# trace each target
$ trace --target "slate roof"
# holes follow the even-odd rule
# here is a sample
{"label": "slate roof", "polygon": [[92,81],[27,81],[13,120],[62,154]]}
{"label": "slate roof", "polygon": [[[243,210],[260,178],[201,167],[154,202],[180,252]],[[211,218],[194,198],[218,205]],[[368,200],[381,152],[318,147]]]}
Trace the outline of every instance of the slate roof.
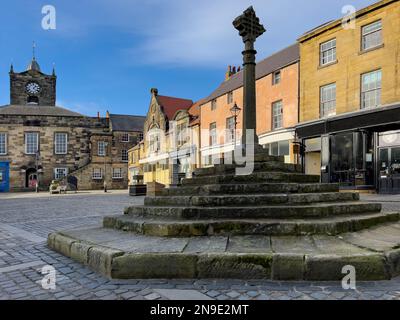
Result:
{"label": "slate roof", "polygon": [[172,97],[157,95],[156,98],[158,102],[158,103],[162,108],[169,121],[173,120],[173,119],[175,115],[178,110],[187,110],[193,105],[193,101],[188,99],[184,99]]}
{"label": "slate roof", "polygon": [[[257,80],[282,68],[290,65],[300,60],[300,48],[298,42],[276,53],[257,63],[256,68],[256,78]],[[204,104],[225,94],[229,92],[237,89],[243,86],[243,70],[242,70],[232,76],[229,80],[225,81],[208,97],[204,100]]]}
{"label": "slate roof", "polygon": [[142,116],[126,115],[114,114],[110,114],[110,120],[112,131],[138,132],[143,132],[144,126],[144,124],[146,117]]}
{"label": "slate roof", "polygon": [[53,106],[49,106],[27,105],[6,105],[1,107],[0,108],[0,115],[15,115],[38,116],[53,116],[74,117],[84,117],[84,115],[61,107]]}

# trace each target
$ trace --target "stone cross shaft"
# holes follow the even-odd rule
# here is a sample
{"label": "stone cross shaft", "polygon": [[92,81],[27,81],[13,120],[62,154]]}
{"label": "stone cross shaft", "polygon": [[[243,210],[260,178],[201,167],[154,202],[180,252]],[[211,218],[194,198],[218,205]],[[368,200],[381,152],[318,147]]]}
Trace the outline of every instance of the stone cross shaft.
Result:
{"label": "stone cross shaft", "polygon": [[242,146],[247,145],[246,138],[247,130],[254,130],[254,136],[252,140],[255,146],[258,146],[258,138],[256,134],[256,54],[257,52],[254,48],[254,44],[257,38],[263,34],[266,31],[264,27],[261,23],[254,10],[253,7],[249,7],[245,12],[234,20],[233,25],[239,32],[239,34],[242,38],[245,45],[245,50],[242,52],[243,56],[243,64],[244,68],[243,73],[243,77],[244,81],[243,86],[243,125]]}

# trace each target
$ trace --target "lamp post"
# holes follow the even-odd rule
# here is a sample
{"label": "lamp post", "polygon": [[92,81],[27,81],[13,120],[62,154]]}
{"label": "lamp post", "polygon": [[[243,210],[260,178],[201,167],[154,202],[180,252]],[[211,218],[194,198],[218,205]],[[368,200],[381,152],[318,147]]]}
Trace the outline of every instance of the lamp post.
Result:
{"label": "lamp post", "polygon": [[105,141],[104,144],[104,183],[103,185],[105,194],[107,192],[107,188],[106,175],[106,158],[107,154],[108,142]]}
{"label": "lamp post", "polygon": [[237,123],[237,119],[242,109],[239,106],[238,108],[236,101],[234,105],[230,110],[230,111],[234,118],[234,143],[233,152],[235,152],[236,146]]}
{"label": "lamp post", "polygon": [[37,150],[35,155],[35,159],[36,175],[36,193],[39,193],[39,160],[40,154],[39,150]]}

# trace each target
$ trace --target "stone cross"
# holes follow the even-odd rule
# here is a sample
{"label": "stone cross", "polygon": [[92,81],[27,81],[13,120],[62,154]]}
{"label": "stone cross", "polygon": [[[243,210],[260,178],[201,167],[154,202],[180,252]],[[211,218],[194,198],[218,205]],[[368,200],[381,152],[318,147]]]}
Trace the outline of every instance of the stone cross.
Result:
{"label": "stone cross", "polygon": [[239,34],[242,38],[245,45],[245,50],[242,52],[243,56],[243,67],[244,65],[243,76],[244,80],[243,87],[243,127],[242,146],[246,146],[246,136],[247,130],[254,130],[254,135],[253,139],[256,150],[259,146],[258,138],[256,134],[256,56],[257,51],[254,48],[254,44],[257,38],[263,34],[266,31],[256,14],[252,6],[251,6],[241,15],[233,21],[233,25],[239,32]]}

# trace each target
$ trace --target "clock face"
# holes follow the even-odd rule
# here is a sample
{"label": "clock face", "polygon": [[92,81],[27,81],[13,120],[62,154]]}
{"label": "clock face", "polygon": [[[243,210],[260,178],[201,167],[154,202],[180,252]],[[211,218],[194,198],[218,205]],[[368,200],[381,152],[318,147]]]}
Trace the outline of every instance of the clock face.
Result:
{"label": "clock face", "polygon": [[31,82],[26,85],[26,91],[30,94],[38,94],[40,92],[41,88],[38,83]]}

